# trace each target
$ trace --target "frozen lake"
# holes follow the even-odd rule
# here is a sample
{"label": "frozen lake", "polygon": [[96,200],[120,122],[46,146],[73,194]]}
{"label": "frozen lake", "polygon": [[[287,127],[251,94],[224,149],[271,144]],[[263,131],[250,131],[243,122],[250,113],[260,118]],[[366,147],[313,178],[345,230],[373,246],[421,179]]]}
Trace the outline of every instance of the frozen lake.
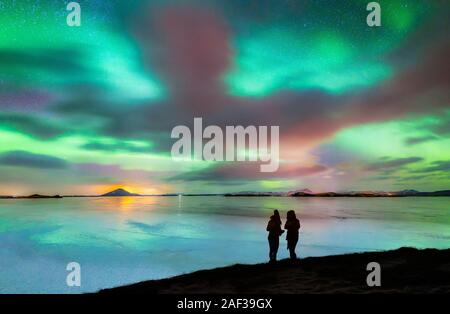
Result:
{"label": "frozen lake", "polygon": [[[267,261],[268,249],[265,229],[268,218],[274,209],[279,209],[284,223],[287,210],[294,209],[302,225],[298,250],[300,257],[328,255],[355,252],[393,249],[403,246],[442,248],[450,248],[450,197],[360,198],[221,197],[185,197],[128,197],[0,200],[0,293],[81,293],[151,279],[162,278],[206,268],[211,268],[237,263],[254,263]],[[81,287],[67,287],[66,282],[66,265],[73,260],[81,265]],[[288,257],[283,237],[280,242],[279,258]]]}

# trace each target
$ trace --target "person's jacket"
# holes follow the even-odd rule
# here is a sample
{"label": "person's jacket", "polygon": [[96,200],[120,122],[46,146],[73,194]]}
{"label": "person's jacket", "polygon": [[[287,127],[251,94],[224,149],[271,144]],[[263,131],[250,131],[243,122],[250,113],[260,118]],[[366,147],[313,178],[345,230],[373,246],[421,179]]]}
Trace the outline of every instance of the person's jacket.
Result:
{"label": "person's jacket", "polygon": [[294,219],[292,220],[287,220],[284,227],[287,231],[287,233],[286,238],[288,239],[294,237],[298,237],[298,235],[300,227],[300,223],[298,219]]}
{"label": "person's jacket", "polygon": [[279,236],[284,232],[281,227],[281,222],[273,216],[272,216],[269,221],[266,229],[269,233],[269,236],[274,236],[272,237]]}

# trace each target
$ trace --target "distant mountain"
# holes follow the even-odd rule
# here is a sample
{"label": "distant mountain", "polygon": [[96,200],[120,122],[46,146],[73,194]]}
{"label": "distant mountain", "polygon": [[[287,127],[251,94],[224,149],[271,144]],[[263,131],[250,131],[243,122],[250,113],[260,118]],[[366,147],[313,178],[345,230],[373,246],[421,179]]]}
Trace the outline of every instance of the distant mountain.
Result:
{"label": "distant mountain", "polygon": [[384,192],[386,191],[358,191],[336,192],[329,192],[315,193],[308,189],[299,189],[301,190],[290,191],[286,193],[284,192],[255,192],[251,191],[230,193],[225,194],[224,196],[230,196],[234,197],[243,196],[278,196],[301,197],[397,197],[420,196],[450,196],[450,190],[445,190],[430,192],[422,192],[415,190],[410,189],[398,191]]}
{"label": "distant mountain", "polygon": [[431,192],[422,192],[414,190],[404,190],[400,191],[387,192],[383,191],[360,191],[338,192],[334,192],[316,193],[310,194],[302,192],[294,193],[289,196],[297,197],[305,196],[326,197],[397,197],[420,196],[450,196],[450,190],[446,190]]}
{"label": "distant mountain", "polygon": [[239,196],[251,197],[268,196],[284,196],[287,194],[283,192],[261,192],[247,191],[243,191],[245,192],[241,192],[227,193],[223,195],[228,197],[232,196],[234,197]]}
{"label": "distant mountain", "polygon": [[57,198],[55,199],[63,198],[63,197],[59,195],[47,196],[49,195],[32,194],[34,195],[24,196],[18,196],[13,198],[22,199],[40,199]]}
{"label": "distant mountain", "polygon": [[247,191],[239,192],[227,193],[223,196],[314,196],[314,193],[310,190],[306,188],[305,189],[295,190],[296,191],[282,192],[263,192]]}
{"label": "distant mountain", "polygon": [[439,190],[441,191],[427,192],[418,192],[418,196],[450,196],[450,190]]}
{"label": "distant mountain", "polygon": [[429,192],[422,192],[411,189],[387,192],[383,191],[355,191],[333,192],[329,192],[315,193],[308,189],[303,189],[287,192],[262,192],[248,191],[220,194],[186,194],[172,193],[156,195],[142,195],[134,193],[131,193],[121,188],[115,190],[102,195],[63,195],[65,196],[55,195],[51,196],[45,195],[35,194],[27,196],[18,196],[0,195],[0,199],[37,199],[52,198],[75,197],[113,197],[136,196],[166,196],[171,197],[180,195],[187,196],[220,196],[220,195],[228,197],[416,197],[439,196],[450,196],[450,190],[444,190]]}
{"label": "distant mountain", "polygon": [[225,194],[211,193],[195,193],[193,194],[180,194],[178,195],[187,196],[222,196]]}
{"label": "distant mountain", "polygon": [[416,195],[422,192],[420,192],[416,190],[410,189],[405,189],[407,190],[398,191],[396,192],[392,192],[396,195]]}
{"label": "distant mountain", "polygon": [[131,193],[121,188],[115,190],[102,195],[101,196],[109,197],[126,196],[140,196],[139,194]]}
{"label": "distant mountain", "polygon": [[302,189],[293,191],[289,191],[287,194],[287,196],[310,196],[314,194],[310,189],[306,188],[304,189]]}

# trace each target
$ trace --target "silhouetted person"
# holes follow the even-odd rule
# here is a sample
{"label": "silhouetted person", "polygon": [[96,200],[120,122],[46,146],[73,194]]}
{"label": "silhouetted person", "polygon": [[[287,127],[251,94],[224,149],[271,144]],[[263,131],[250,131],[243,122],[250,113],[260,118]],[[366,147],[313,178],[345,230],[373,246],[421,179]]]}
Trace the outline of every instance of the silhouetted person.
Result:
{"label": "silhouetted person", "polygon": [[277,253],[279,246],[279,238],[284,231],[281,227],[281,219],[278,210],[275,210],[273,215],[271,216],[266,229],[269,233],[268,237],[269,245],[269,250],[270,248],[269,254],[270,262],[274,262],[276,261]]}
{"label": "silhouetted person", "polygon": [[292,259],[296,259],[297,257],[295,251],[295,250],[299,237],[300,222],[296,217],[295,211],[291,210],[287,212],[287,218],[284,229],[288,230],[287,231],[286,239],[287,241],[287,247],[290,253],[290,258]]}

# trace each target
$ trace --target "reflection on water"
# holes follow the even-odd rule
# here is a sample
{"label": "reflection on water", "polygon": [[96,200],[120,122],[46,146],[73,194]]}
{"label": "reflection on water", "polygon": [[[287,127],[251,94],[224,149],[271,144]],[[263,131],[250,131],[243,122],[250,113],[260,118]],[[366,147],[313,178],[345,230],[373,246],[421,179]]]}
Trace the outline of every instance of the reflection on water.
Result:
{"label": "reflection on water", "polygon": [[[0,200],[0,292],[19,292],[30,293],[51,292],[76,293],[95,290],[153,278],[161,278],[204,268],[210,268],[236,263],[253,263],[266,261],[268,253],[265,228],[267,218],[274,209],[279,209],[283,218],[288,209],[295,209],[302,223],[299,253],[301,257],[326,255],[361,251],[393,249],[403,246],[449,248],[450,232],[449,198],[443,197],[401,198],[295,198],[273,197],[176,197],[77,198],[26,200]],[[65,267],[71,261],[80,262],[82,270],[82,288],[70,288],[65,285],[66,272]],[[280,247],[280,257],[288,257],[283,238]]]}

